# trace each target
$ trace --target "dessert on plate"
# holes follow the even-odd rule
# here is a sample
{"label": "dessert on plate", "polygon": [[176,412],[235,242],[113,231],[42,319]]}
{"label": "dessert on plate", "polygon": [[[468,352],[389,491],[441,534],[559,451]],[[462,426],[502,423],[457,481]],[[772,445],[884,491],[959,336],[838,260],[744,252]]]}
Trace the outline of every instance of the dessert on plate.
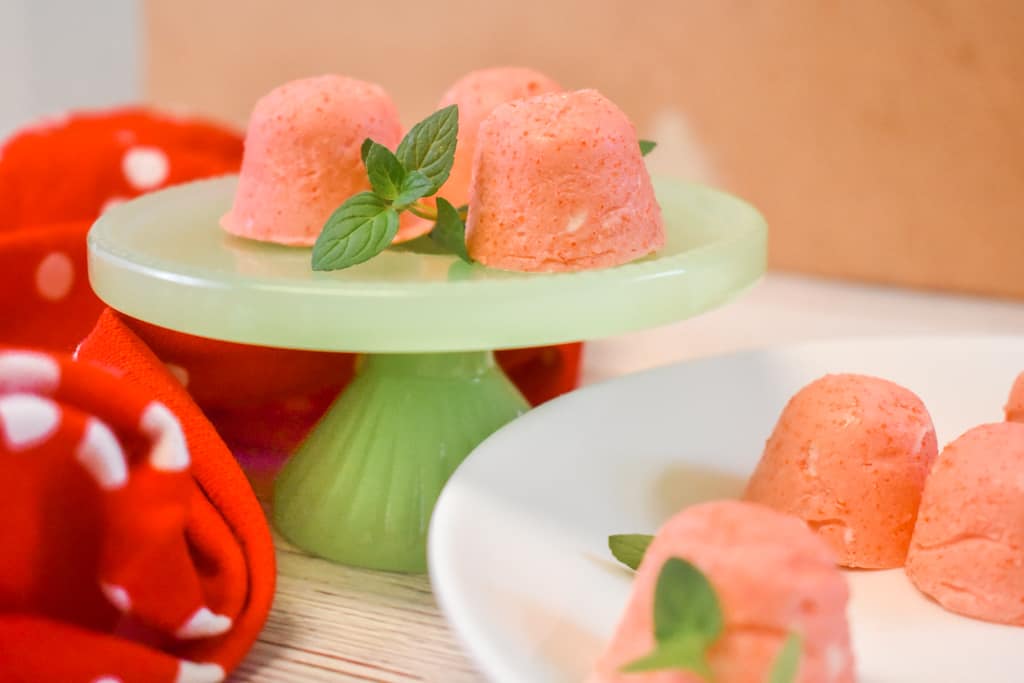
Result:
{"label": "dessert on plate", "polygon": [[1017,378],[1012,387],[1005,409],[1006,420],[1008,421],[1024,423],[1024,371]]}
{"label": "dessert on plate", "polygon": [[663,220],[632,122],[617,106],[594,89],[541,95],[502,104],[494,109],[478,127],[465,237],[470,258],[487,266],[508,270],[555,272],[603,268],[624,264],[652,253],[665,244]]}
{"label": "dessert on plate", "polygon": [[630,601],[612,640],[598,662],[588,683],[702,683],[705,679],[694,672],[671,668],[641,673],[623,673],[622,668],[650,653],[655,649],[655,591],[661,570],[672,557],[690,562],[705,575],[717,595],[724,629],[707,651],[707,663],[715,683],[764,683],[789,635],[795,633],[803,639],[795,681],[802,683],[851,683],[854,679],[854,664],[846,615],[848,588],[829,547],[798,519],[757,504],[738,501],[715,501],[688,507],[666,522],[647,549],[636,576]]}
{"label": "dessert on plate", "polygon": [[937,458],[926,483],[906,563],[906,573],[917,588],[950,611],[983,620],[1024,626],[1024,424],[1004,422],[975,427],[948,445]]}
{"label": "dessert on plate", "polygon": [[864,568],[895,568],[903,565],[917,515],[923,487],[937,449],[935,431],[927,409],[914,393],[885,379],[853,374],[827,375],[803,388],[790,399],[767,443],[761,459],[748,484],[744,498],[802,518],[830,545],[842,566]]}
{"label": "dessert on plate", "polygon": [[371,187],[361,156],[361,146],[367,137],[392,148],[397,145],[402,133],[397,111],[390,97],[380,86],[339,75],[325,75],[289,82],[273,90],[258,101],[250,117],[237,193],[232,208],[220,221],[226,232],[243,237],[289,245],[313,245],[329,216],[348,198]]}

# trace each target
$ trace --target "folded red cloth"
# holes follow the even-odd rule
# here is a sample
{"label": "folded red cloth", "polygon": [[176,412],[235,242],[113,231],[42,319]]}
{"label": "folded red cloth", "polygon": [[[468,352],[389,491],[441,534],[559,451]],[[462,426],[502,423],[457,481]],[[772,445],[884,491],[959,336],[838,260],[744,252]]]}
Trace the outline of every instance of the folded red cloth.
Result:
{"label": "folded red cloth", "polygon": [[9,491],[0,501],[0,537],[7,552],[0,568],[0,669],[4,681],[92,681],[109,675],[123,682],[218,681],[243,658],[269,613],[275,573],[272,541],[260,507],[227,448],[180,384],[113,312],[107,312],[79,349],[77,362],[57,354],[8,350],[0,352],[0,470]]}
{"label": "folded red cloth", "polygon": [[70,351],[90,331],[103,307],[89,286],[86,267],[86,235],[91,224],[107,206],[156,189],[193,179],[235,172],[240,164],[243,142],[236,132],[196,119],[165,116],[145,109],[132,108],[100,113],[78,113],[24,129],[0,146],[0,312],[0,341]]}

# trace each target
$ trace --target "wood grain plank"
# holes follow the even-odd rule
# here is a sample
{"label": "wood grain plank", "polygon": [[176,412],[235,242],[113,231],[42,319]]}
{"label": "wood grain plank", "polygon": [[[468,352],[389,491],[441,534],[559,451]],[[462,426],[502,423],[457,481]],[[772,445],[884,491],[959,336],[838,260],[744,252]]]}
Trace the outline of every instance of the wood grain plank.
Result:
{"label": "wood grain plank", "polygon": [[308,555],[277,536],[278,584],[271,615],[253,650],[231,678],[234,682],[313,683],[342,681],[392,683],[426,682],[475,683],[484,680],[460,649],[437,606],[427,576],[380,572],[341,566]]}

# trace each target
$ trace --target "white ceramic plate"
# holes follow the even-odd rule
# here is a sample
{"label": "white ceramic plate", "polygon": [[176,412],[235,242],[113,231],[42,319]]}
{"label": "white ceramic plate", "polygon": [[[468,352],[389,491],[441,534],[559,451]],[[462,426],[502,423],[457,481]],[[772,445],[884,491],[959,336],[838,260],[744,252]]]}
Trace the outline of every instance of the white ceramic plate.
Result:
{"label": "white ceramic plate", "polygon": [[[1002,408],[1016,373],[1024,369],[1024,337],[965,337],[826,342],[751,352],[675,365],[589,387],[533,411],[498,432],[477,449],[452,478],[434,511],[429,546],[431,577],[440,602],[456,632],[487,677],[499,683],[539,683],[583,680],[613,630],[630,594],[631,575],[612,562],[605,541],[611,533],[654,532],[663,521],[690,502],[739,495],[785,402],[799,387],[828,372],[860,372],[889,378],[919,393],[932,413],[941,446],[976,424],[1002,420]],[[861,683],[1019,683],[1023,678],[1024,630],[953,616],[919,594],[900,570],[847,572],[853,594],[849,614]]]}

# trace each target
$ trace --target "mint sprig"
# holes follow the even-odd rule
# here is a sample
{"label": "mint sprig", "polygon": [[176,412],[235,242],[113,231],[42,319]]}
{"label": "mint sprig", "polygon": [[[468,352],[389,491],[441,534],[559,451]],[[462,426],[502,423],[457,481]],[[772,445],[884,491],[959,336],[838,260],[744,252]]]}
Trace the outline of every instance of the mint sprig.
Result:
{"label": "mint sprig", "polygon": [[436,221],[432,234],[437,243],[466,261],[470,261],[465,243],[464,213],[439,196],[436,209],[418,200],[435,195],[447,179],[453,164],[458,132],[458,108],[453,105],[436,112],[414,126],[403,139],[395,152],[367,137],[361,145],[360,152],[372,189],[349,198],[330,216],[313,248],[312,263],[313,270],[338,270],[364,262],[388,248],[397,232],[400,214],[407,210],[418,216]]}
{"label": "mint sprig", "polygon": [[796,679],[802,654],[802,636],[796,632],[791,632],[784,643],[772,666],[766,683],[794,683]]}
{"label": "mint sprig", "polygon": [[624,666],[621,671],[629,673],[669,670],[687,670],[710,681],[711,671],[707,659],[707,650],[721,635],[724,628],[724,619],[716,592],[704,574],[691,563],[683,559],[674,557],[668,559],[660,570],[655,589],[653,612],[655,647],[651,653]]}
{"label": "mint sprig", "polygon": [[373,257],[389,245],[398,231],[399,217],[397,211],[384,200],[372,192],[362,192],[349,199],[331,215],[316,242],[313,251],[312,269],[318,271],[333,270],[361,263]]}
{"label": "mint sprig", "polygon": [[640,139],[639,142],[640,151],[642,156],[646,156],[656,148],[657,144],[655,141]]}
{"label": "mint sprig", "polygon": [[608,546],[614,557],[629,568],[636,570],[639,566],[648,547],[653,539],[653,536],[644,534],[616,534],[608,537]]}
{"label": "mint sprig", "polygon": [[457,255],[465,261],[471,261],[467,251],[465,239],[465,224],[457,209],[444,198],[438,197],[437,202],[437,221],[435,227],[430,235],[435,242],[444,249]]}
{"label": "mint sprig", "polygon": [[370,145],[364,161],[373,192],[382,199],[393,200],[399,195],[401,186],[407,174],[405,169],[394,153],[386,147],[369,139]]}
{"label": "mint sprig", "polygon": [[400,143],[395,153],[405,168],[420,171],[431,183],[430,194],[434,194],[448,178],[453,164],[458,132],[458,105],[451,105],[440,110],[413,126]]}
{"label": "mint sprig", "polygon": [[414,170],[407,173],[404,177],[399,188],[399,194],[395,197],[393,202],[395,206],[402,209],[406,208],[414,202],[430,193],[431,181],[420,172]]}

